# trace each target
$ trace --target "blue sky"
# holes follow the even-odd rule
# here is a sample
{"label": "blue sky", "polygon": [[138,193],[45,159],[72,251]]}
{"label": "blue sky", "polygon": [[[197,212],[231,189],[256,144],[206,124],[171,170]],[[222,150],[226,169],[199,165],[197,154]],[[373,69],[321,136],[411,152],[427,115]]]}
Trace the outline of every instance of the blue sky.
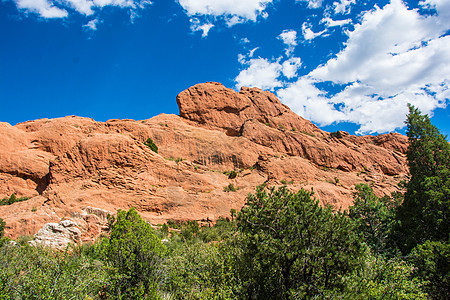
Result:
{"label": "blue sky", "polygon": [[432,121],[444,133],[450,136],[450,34],[450,0],[399,1],[319,0],[11,0],[0,0],[0,121],[14,124],[32,119],[79,115],[101,121],[117,118],[146,119],[161,113],[178,113],[175,97],[179,92],[197,83],[216,81],[238,91],[241,86],[256,86],[273,92],[294,111],[328,131],[343,130],[358,134],[374,134],[394,131],[403,132],[407,103],[411,103],[433,116]]}

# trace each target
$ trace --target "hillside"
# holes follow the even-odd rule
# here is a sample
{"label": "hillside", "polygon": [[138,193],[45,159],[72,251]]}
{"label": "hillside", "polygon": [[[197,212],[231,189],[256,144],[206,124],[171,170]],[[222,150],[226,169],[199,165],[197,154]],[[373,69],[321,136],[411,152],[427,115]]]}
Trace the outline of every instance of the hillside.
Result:
{"label": "hillside", "polygon": [[[6,234],[11,237],[35,233],[47,222],[58,222],[62,219],[71,219],[81,228],[81,240],[89,240],[100,233],[104,226],[106,214],[134,206],[144,218],[154,224],[162,223],[169,219],[214,221],[220,216],[228,216],[231,208],[239,209],[243,206],[246,196],[262,183],[273,185],[287,184],[291,190],[312,189],[321,203],[346,208],[351,204],[354,185],[363,182],[372,184],[377,195],[389,194],[397,190],[397,184],[408,175],[405,153],[408,139],[399,133],[374,136],[352,136],[345,132],[327,133],[295,114],[271,93],[255,88],[244,88],[238,93],[217,83],[197,84],[176,96],[180,111],[179,116],[162,114],[147,120],[110,120],[106,122],[97,122],[91,119],[72,116],[55,119],[43,119],[12,125],[0,122],[0,200],[14,193],[18,197],[30,197],[28,200],[0,207],[0,217],[6,221]],[[159,148],[157,154],[144,144],[149,137]],[[223,190],[231,184],[238,189],[234,192]],[[228,175],[230,171],[237,171],[236,179]]]}

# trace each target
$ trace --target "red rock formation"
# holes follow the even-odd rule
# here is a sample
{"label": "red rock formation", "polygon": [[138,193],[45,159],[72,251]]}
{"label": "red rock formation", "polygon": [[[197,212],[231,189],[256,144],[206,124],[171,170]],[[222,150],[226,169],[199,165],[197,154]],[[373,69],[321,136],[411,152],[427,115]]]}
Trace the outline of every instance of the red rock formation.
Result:
{"label": "red rock formation", "polygon": [[[321,202],[345,208],[351,203],[354,185],[363,182],[371,183],[379,195],[396,191],[398,182],[407,175],[405,155],[407,138],[398,134],[359,137],[343,132],[336,134],[327,133],[295,114],[272,94],[255,88],[244,88],[238,93],[217,83],[207,83],[194,86],[179,94],[177,98],[181,116],[163,114],[144,121],[114,120],[100,123],[88,118],[72,117],[31,121],[13,126],[0,122],[0,198],[8,197],[14,192],[18,197],[27,196],[29,200],[0,207],[0,215],[7,223],[6,234],[13,237],[25,234],[34,234],[47,222],[57,223],[62,219],[71,219],[77,223],[82,232],[81,239],[88,240],[102,232],[106,221],[105,216],[98,216],[85,211],[114,211],[134,206],[148,220],[155,224],[164,222],[168,219],[190,220],[215,219],[220,216],[228,216],[231,208],[240,209],[244,204],[246,195],[254,191],[256,186],[266,182],[271,185],[286,184],[294,190],[304,187],[313,189]],[[143,143],[150,137],[160,147],[157,154]],[[223,172],[229,170],[239,171],[236,179],[229,179]],[[224,187],[231,183],[240,188],[237,192],[225,192]]]}

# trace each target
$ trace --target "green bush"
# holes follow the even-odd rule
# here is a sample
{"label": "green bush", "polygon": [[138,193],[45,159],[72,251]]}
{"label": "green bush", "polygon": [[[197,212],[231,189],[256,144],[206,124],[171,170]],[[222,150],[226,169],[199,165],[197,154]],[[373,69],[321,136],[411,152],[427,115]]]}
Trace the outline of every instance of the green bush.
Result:
{"label": "green bush", "polygon": [[111,284],[105,292],[108,295],[117,299],[154,299],[157,295],[157,291],[161,274],[161,263],[166,251],[165,247],[155,233],[150,224],[146,223],[139,215],[135,209],[132,208],[128,211],[118,211],[115,223],[112,225],[110,239],[105,239],[102,244],[102,250],[108,263],[112,266],[111,273]]}
{"label": "green bush", "polygon": [[394,223],[395,211],[398,205],[398,201],[387,196],[382,198],[381,199],[374,194],[373,189],[366,184],[358,184],[355,187],[353,206],[349,206],[349,216],[355,223],[357,232],[362,234],[367,244],[375,253],[380,254],[386,251],[387,246],[391,232]]}
{"label": "green bush", "polygon": [[3,238],[4,234],[4,230],[6,225],[5,221],[1,218],[0,219],[0,238]]}
{"label": "green bush", "polygon": [[108,280],[105,266],[101,261],[82,254],[70,254],[67,252],[63,253],[48,248],[38,247],[34,247],[26,245],[22,246],[8,244],[0,248],[0,299],[83,299],[98,298],[100,292]]}
{"label": "green bush", "polygon": [[425,282],[413,276],[414,267],[402,260],[397,258],[387,259],[381,256],[377,256],[367,253],[364,262],[364,266],[360,269],[356,269],[352,275],[345,279],[347,286],[346,291],[340,295],[343,299],[361,300],[370,299],[376,300],[393,299],[428,299],[427,294],[422,290]]}
{"label": "green bush", "polygon": [[158,153],[158,147],[153,141],[151,138],[148,138],[144,144],[150,148],[150,149],[156,153]]}
{"label": "green bush", "polygon": [[171,299],[236,299],[234,292],[233,286],[230,281],[230,273],[226,268],[223,257],[219,249],[218,245],[199,242],[187,243],[181,242],[172,252],[165,264],[168,277],[166,280],[166,288],[167,292],[171,297]]}
{"label": "green bush", "polygon": [[246,205],[239,214],[237,220],[237,229],[239,234],[230,241],[229,252],[234,254],[230,261],[236,273],[237,282],[243,282],[241,298],[250,299],[300,299],[320,297],[328,293],[333,293],[337,295],[343,291],[345,287],[344,277],[360,266],[363,253],[363,248],[358,235],[354,233],[353,223],[344,213],[336,212],[328,207],[323,207],[313,198],[311,193],[302,189],[296,193],[292,193],[284,186],[276,190],[272,188],[268,192],[263,188],[259,187],[255,195],[248,195]]}
{"label": "green bush", "polygon": [[237,173],[237,172],[233,170],[231,171],[225,171],[224,174],[228,176],[228,179],[232,179],[236,178],[238,174]]}
{"label": "green bush", "polygon": [[331,132],[330,135],[332,138],[336,138],[341,139],[343,136],[341,131],[337,131],[335,132]]}
{"label": "green bush", "polygon": [[17,198],[15,194],[14,193],[8,198],[4,198],[1,200],[0,201],[0,205],[10,205],[14,203],[19,202],[25,201],[31,198],[27,197],[23,197]]}
{"label": "green bush", "polygon": [[450,299],[450,242],[432,241],[428,241],[423,244],[419,245],[413,249],[408,259],[415,267],[414,274],[426,282],[425,289],[434,299]]}
{"label": "green bush", "polygon": [[233,183],[230,183],[229,185],[223,188],[224,192],[236,192],[238,188],[235,187]]}

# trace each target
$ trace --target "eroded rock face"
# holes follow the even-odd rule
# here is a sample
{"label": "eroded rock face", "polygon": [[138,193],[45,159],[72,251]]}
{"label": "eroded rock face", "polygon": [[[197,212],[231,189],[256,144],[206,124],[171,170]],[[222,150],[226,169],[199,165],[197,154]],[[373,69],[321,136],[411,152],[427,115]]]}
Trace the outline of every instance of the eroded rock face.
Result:
{"label": "eroded rock face", "polygon": [[[117,210],[135,207],[143,217],[154,224],[162,223],[169,219],[186,220],[214,220],[221,216],[228,216],[231,208],[239,210],[244,204],[246,196],[262,183],[273,185],[287,184],[293,190],[313,188],[320,202],[344,208],[351,204],[354,185],[358,183],[371,183],[379,196],[398,190],[397,183],[407,176],[406,158],[407,138],[397,133],[377,136],[352,136],[344,132],[331,134],[323,131],[294,113],[271,93],[254,88],[244,88],[238,93],[217,83],[195,85],[177,96],[181,116],[163,114],[144,121],[114,120],[100,123],[88,118],[70,117],[30,121],[13,126],[0,122],[0,198],[8,197],[14,192],[17,197],[28,196],[29,200],[0,207],[0,215],[7,223],[6,234],[14,238],[20,235],[34,234],[47,223],[58,224],[61,219],[68,218],[75,220],[81,233],[80,241],[88,241],[105,231],[107,214],[114,214]],[[160,147],[157,154],[143,143],[150,137]],[[238,176],[231,180],[223,171],[237,170]],[[235,192],[223,191],[230,183],[240,188]],[[48,230],[58,231],[62,224],[49,226]]]}
{"label": "eroded rock face", "polygon": [[295,128],[301,129],[308,133],[312,133],[321,134],[322,132],[317,126],[293,113],[286,105],[282,104],[274,94],[255,88],[251,88],[243,87],[239,94],[219,83],[209,82],[211,83],[198,84],[180,93],[177,97],[177,102],[179,106],[180,116],[207,126],[221,128],[226,130],[228,135],[238,136],[245,121],[254,119],[264,124],[276,127],[281,127],[290,129]]}

